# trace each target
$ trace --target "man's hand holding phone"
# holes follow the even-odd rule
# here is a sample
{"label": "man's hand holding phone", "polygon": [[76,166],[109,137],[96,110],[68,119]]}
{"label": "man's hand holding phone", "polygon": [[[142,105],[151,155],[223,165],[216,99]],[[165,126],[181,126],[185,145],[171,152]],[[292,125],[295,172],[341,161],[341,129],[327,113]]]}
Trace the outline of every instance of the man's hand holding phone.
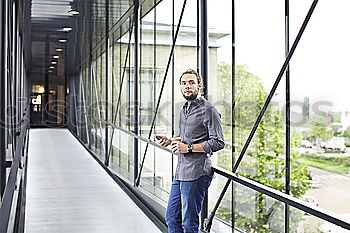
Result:
{"label": "man's hand holding phone", "polygon": [[160,135],[156,135],[156,139],[157,139],[159,144],[163,147],[166,147],[171,144],[171,140],[169,139],[165,136]]}

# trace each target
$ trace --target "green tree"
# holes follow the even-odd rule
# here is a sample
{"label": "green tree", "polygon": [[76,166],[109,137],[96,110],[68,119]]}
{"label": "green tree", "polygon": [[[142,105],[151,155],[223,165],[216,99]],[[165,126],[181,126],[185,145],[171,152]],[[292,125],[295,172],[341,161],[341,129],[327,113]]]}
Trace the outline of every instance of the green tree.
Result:
{"label": "green tree", "polygon": [[[238,174],[244,176],[275,189],[280,191],[285,192],[285,162],[284,158],[285,146],[285,137],[282,113],[275,107],[269,106],[242,161],[238,170]],[[235,85],[233,105],[234,109],[234,143],[237,154],[240,152],[245,142],[266,99],[267,94],[260,79],[256,76],[249,72],[245,66],[235,66]],[[241,208],[243,211],[235,211],[235,226],[246,231],[263,232],[274,232],[269,224],[273,218],[276,222],[283,223],[283,209],[281,203],[273,200],[255,191],[253,195],[247,193],[247,189],[241,188],[237,188],[234,195],[237,208]],[[291,196],[299,197],[305,193],[308,185],[305,180],[310,179],[308,168],[300,163],[298,159],[299,154],[296,152],[292,152],[291,157],[292,174],[291,175]],[[219,83],[221,83],[220,91],[224,92],[226,96],[230,96],[231,92],[231,66],[226,64],[219,64]],[[231,212],[228,207],[222,206],[218,211],[218,216],[229,222],[231,216]],[[230,158],[229,152],[226,159],[224,155],[220,157],[219,165],[229,170],[231,169]],[[292,146],[300,144],[301,136],[293,131],[291,141]],[[228,124],[224,119],[230,119],[232,116],[223,116],[223,124]],[[276,224],[275,229],[282,229],[282,224]],[[225,135],[226,139],[231,137],[231,135]],[[298,221],[293,221],[295,225],[296,228]],[[252,210],[251,203],[255,203]],[[251,216],[251,212],[256,213]]]}
{"label": "green tree", "polygon": [[343,132],[342,136],[348,138],[350,138],[350,127],[349,127]]}
{"label": "green tree", "polygon": [[327,128],[327,119],[325,116],[319,115],[315,115],[313,120],[312,120],[310,124],[311,124],[308,134],[308,136],[315,139],[318,138],[325,139],[329,139],[333,137],[333,135],[334,135],[332,130]]}
{"label": "green tree", "polygon": [[310,114],[309,113],[310,106],[309,99],[310,98],[306,97],[305,96],[302,108],[302,114],[304,119],[309,119]]}

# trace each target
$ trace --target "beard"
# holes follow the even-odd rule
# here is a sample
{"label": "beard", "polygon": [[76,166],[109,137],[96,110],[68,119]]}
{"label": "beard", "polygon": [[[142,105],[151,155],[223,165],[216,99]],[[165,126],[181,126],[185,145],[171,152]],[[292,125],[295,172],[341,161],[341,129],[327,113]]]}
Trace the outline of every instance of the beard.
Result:
{"label": "beard", "polygon": [[190,96],[186,96],[184,93],[183,96],[184,98],[189,101],[192,101],[196,99],[198,95],[198,92],[193,92]]}

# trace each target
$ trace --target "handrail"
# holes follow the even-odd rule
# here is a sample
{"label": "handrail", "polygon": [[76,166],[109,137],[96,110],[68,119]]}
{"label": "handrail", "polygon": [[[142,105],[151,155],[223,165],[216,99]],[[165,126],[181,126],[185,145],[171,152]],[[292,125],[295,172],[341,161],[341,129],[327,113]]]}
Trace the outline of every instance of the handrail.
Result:
{"label": "handrail", "polygon": [[84,112],[80,110],[75,110],[82,113],[83,114],[90,115],[94,120],[101,121],[103,124],[108,125],[113,128],[116,129],[117,129],[125,133],[142,141],[146,143],[148,143],[158,148],[166,151],[170,153],[172,153],[176,155],[176,153],[174,153],[169,149],[165,148],[161,146],[155,142],[151,140],[138,135],[130,131],[124,129],[115,125],[115,124],[106,121],[106,120],[92,116],[91,115]]}
{"label": "handrail", "polygon": [[29,109],[28,105],[25,109],[22,120],[23,124],[21,127],[21,131],[17,143],[14,156],[10,170],[7,183],[5,189],[3,198],[1,203],[0,212],[0,233],[7,233],[9,228],[9,224],[11,213],[13,209],[17,209],[18,202],[16,206],[13,206],[14,197],[15,191],[19,190],[19,187],[23,188],[23,185],[20,185],[21,181],[21,177],[18,181],[18,171],[24,167],[21,163],[22,157],[24,152],[25,154],[24,148],[27,135],[27,131],[29,127]]}
{"label": "handrail", "polygon": [[256,191],[269,196],[277,200],[294,207],[300,210],[327,221],[347,229],[350,230],[350,223],[345,220],[340,219],[337,215],[329,211],[322,209],[319,207],[308,204],[301,200],[269,187],[247,178],[226,170],[217,166],[213,166],[213,170],[214,172],[242,185],[252,189]]}
{"label": "handrail", "polygon": [[[244,186],[271,197],[275,199],[307,213],[324,220],[344,228],[350,230],[350,223],[340,218],[335,214],[329,211],[323,209],[319,207],[315,207],[303,201],[279,191],[237,174],[216,166],[213,166],[213,171],[217,174],[225,177]],[[106,124],[127,134],[131,136],[136,137],[140,140],[148,143],[167,152],[177,155],[178,154],[174,153],[169,149],[162,147],[158,144],[153,141],[147,139],[112,124],[102,119],[94,118],[96,120],[102,121]]]}

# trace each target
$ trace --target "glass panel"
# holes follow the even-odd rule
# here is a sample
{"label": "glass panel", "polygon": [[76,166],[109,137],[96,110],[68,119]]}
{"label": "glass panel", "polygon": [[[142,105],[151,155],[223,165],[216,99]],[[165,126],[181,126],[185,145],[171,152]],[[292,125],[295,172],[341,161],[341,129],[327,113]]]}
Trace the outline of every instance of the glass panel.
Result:
{"label": "glass panel", "polygon": [[106,34],[106,0],[94,0],[92,3],[92,11],[93,9],[92,15],[93,35],[93,44],[95,47]]}
{"label": "glass panel", "polygon": [[[331,223],[312,215],[300,210],[293,207],[289,207],[290,213],[290,232],[304,233],[315,232],[330,232],[345,233],[350,232],[350,231]],[[342,214],[338,217],[350,223],[350,219],[349,214]],[[319,203],[315,202],[311,203],[310,202],[308,204],[316,205]]]}
{"label": "glass panel", "polygon": [[[155,20],[156,20],[154,40],[155,52],[154,50],[155,58],[153,66],[153,88],[155,89],[154,96],[154,109],[158,101],[162,85],[165,79],[164,86],[158,110],[154,132],[152,133],[166,135],[169,137],[176,136],[172,135],[175,126],[172,125],[173,115],[179,115],[179,112],[173,113],[173,103],[172,96],[173,92],[180,92],[177,82],[173,83],[173,76],[172,72],[175,67],[172,67],[172,63],[169,64],[168,70],[166,70],[169,61],[171,49],[173,43],[172,34],[172,28],[171,24],[172,18],[172,0],[164,0],[159,3],[155,9]],[[165,75],[167,71],[167,75]]]}
{"label": "glass panel", "polygon": [[[212,228],[214,232],[221,232],[223,231],[218,231],[218,228],[226,228],[219,223],[221,222],[225,223],[223,224],[231,226],[232,224],[232,183],[231,183],[225,194],[225,195],[216,213],[215,218],[219,220],[218,222],[214,222]],[[210,213],[211,211],[214,207],[227,181],[227,178],[218,175],[214,175],[217,176],[213,179],[209,189],[208,198],[209,196],[209,203],[208,208]],[[228,228],[231,229],[231,227]]]}
{"label": "glass panel", "polygon": [[233,68],[232,47],[233,42],[232,39],[232,18],[233,20],[232,11],[232,1],[225,1],[225,3],[219,4],[213,1],[208,1],[208,17],[210,20],[208,21],[209,35],[209,61],[208,94],[208,98],[221,114],[222,127],[223,127],[225,143],[226,144],[225,149],[218,152],[216,156],[213,156],[213,164],[224,168],[228,170],[232,170],[232,146],[233,142],[232,137],[232,108],[234,108],[234,96],[235,92],[233,92],[234,78],[232,72]]}
{"label": "glass panel", "polygon": [[[292,104],[292,112],[291,119],[293,130],[298,137],[292,150],[299,156],[302,163],[308,166],[309,173],[303,177],[306,184],[305,196],[315,200],[323,208],[337,214],[349,213],[348,209],[344,203],[350,203],[350,198],[347,194],[350,190],[349,167],[349,151],[346,145],[350,136],[346,133],[349,126],[349,93],[347,89],[348,81],[344,77],[348,74],[347,63],[350,46],[348,42],[350,35],[347,31],[341,30],[342,24],[350,19],[345,9],[350,7],[349,1],[337,1],[337,7],[333,5],[331,1],[322,1],[318,3],[295,52],[291,62],[291,72]],[[291,2],[291,38],[295,37],[311,5],[312,0],[300,2]],[[292,177],[299,177],[303,175],[294,168],[292,172]],[[319,52],[322,47],[322,53]]]}
{"label": "glass panel", "polygon": [[120,19],[132,5],[133,4],[133,0],[126,1],[114,0],[108,0],[109,16],[109,28],[111,29]]}
{"label": "glass panel", "polygon": [[[147,138],[149,134],[151,125],[155,110],[155,105],[157,100],[156,93],[157,92],[156,85],[159,80],[157,80],[155,69],[155,59],[156,61],[155,52],[156,50],[154,38],[156,33],[155,28],[156,27],[155,20],[155,14],[156,10],[152,9],[146,16],[141,19],[140,26],[140,71],[139,75],[140,85],[139,91],[140,105],[139,115],[140,123],[139,131],[141,135]],[[141,6],[141,12],[145,6],[145,2]]]}
{"label": "glass panel", "polygon": [[284,204],[267,196],[246,187],[237,183],[233,183],[233,205],[234,207],[233,212],[235,213],[234,220],[234,228],[246,232],[284,232]]}
{"label": "glass panel", "polygon": [[[172,169],[171,157],[171,153],[168,152],[150,145],[149,146],[146,157],[142,174],[141,179],[140,187],[144,189],[155,197],[158,202],[163,205],[167,202],[172,181],[172,177],[171,173]],[[139,148],[143,155],[146,146],[146,142],[139,142]]]}

